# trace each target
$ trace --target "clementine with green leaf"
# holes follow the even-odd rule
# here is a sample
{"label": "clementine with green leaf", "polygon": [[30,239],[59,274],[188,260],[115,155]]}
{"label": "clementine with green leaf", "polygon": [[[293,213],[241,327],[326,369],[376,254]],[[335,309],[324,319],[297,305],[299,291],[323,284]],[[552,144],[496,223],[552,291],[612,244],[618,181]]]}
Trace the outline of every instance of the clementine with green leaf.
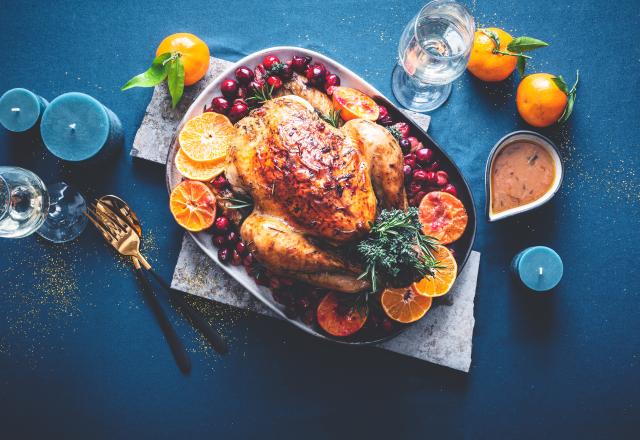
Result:
{"label": "clementine with green leaf", "polygon": [[571,90],[561,76],[556,76],[546,73],[538,73],[526,76],[517,87],[516,102],[519,114],[529,124],[535,127],[547,127],[557,122],[561,123],[566,121],[572,112],[576,96],[577,86],[579,79],[578,71],[576,81]]}

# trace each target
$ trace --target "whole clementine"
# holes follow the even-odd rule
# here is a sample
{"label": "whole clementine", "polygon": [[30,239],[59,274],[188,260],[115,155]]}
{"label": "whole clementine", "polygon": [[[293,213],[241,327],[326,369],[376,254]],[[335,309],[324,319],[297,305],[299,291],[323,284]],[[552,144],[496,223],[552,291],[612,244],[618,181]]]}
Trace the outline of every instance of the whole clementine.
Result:
{"label": "whole clementine", "polygon": [[547,73],[535,73],[527,76],[522,80],[517,89],[516,102],[518,111],[522,118],[529,124],[535,127],[545,127],[553,124],[558,121],[562,115],[567,104],[567,95],[556,84],[553,79],[555,76]]}
{"label": "whole clementine", "polygon": [[208,69],[210,60],[210,52],[208,46],[200,39],[193,34],[185,33],[176,33],[165,38],[158,47],[156,52],[156,56],[166,53],[178,52],[181,56],[181,60],[183,64],[185,77],[184,84],[188,86],[193,84],[200,80],[206,73]]}
{"label": "whole clementine", "polygon": [[[483,81],[494,82],[501,81],[507,78],[516,68],[518,57],[499,53],[495,53],[495,48],[506,53],[507,47],[513,38],[510,34],[499,28],[478,29],[475,33],[473,46],[467,68],[472,74]],[[496,47],[495,41],[491,36],[492,33],[496,35],[499,41],[499,47]]]}

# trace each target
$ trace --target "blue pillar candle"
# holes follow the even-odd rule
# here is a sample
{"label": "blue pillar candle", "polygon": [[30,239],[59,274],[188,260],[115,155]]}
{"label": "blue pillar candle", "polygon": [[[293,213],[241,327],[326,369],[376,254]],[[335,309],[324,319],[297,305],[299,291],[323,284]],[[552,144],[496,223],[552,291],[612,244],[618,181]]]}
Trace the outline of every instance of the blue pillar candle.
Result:
{"label": "blue pillar candle", "polygon": [[41,132],[42,138],[48,150],[57,157],[63,160],[73,162],[81,162],[96,157],[100,152],[102,156],[117,149],[122,143],[123,132],[121,122],[117,116],[93,97],[82,93],[73,92],[61,95],[54,99],[46,109],[42,117],[41,126]]}
{"label": "blue pillar candle", "polygon": [[48,103],[46,100],[30,91],[23,88],[14,88],[4,93],[0,98],[0,123],[8,130],[15,132],[23,132],[28,130],[34,126],[40,118]]}
{"label": "blue pillar candle", "polygon": [[555,287],[561,280],[563,273],[563,263],[560,257],[553,249],[543,246],[533,246],[525,249],[516,255],[512,261],[511,268],[514,274],[520,281],[523,285],[532,290],[540,292],[549,290]]}

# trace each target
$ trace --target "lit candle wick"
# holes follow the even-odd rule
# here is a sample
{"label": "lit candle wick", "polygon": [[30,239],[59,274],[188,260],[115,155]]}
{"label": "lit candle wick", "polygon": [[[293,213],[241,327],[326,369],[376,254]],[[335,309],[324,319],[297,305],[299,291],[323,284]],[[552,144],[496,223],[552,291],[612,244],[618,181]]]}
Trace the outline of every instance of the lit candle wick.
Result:
{"label": "lit candle wick", "polygon": [[73,124],[69,124],[69,128],[73,131],[75,131],[77,125],[75,124],[77,123],[71,123]]}
{"label": "lit candle wick", "polygon": [[539,276],[542,276],[543,274],[543,267],[539,267],[538,272]]}
{"label": "lit candle wick", "polygon": [[21,109],[17,107],[13,107],[15,108],[11,108],[11,111],[15,113],[18,112],[20,112]]}

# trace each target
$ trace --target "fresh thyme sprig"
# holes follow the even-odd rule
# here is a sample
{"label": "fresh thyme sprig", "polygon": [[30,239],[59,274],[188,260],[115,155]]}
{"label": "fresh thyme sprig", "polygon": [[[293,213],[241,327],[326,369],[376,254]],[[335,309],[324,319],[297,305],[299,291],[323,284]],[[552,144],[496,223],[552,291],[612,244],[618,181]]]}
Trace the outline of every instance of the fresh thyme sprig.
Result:
{"label": "fresh thyme sprig", "polygon": [[327,114],[323,113],[317,110],[316,111],[319,116],[323,120],[338,129],[343,123],[341,116],[340,111],[333,109]]}
{"label": "fresh thyme sprig", "polygon": [[401,133],[396,127],[392,126],[386,126],[387,130],[392,134],[395,139],[399,142],[403,137]]}
{"label": "fresh thyme sprig", "polygon": [[364,262],[365,270],[358,279],[369,278],[371,282],[371,292],[377,292],[381,279],[392,279],[401,275],[418,276],[422,277],[429,274],[434,274],[434,270],[442,267],[435,258],[433,252],[438,244],[437,239],[423,234],[421,225],[419,221],[417,208],[411,207],[407,211],[397,210],[383,210],[372,226],[369,237],[357,244],[357,252]]}

